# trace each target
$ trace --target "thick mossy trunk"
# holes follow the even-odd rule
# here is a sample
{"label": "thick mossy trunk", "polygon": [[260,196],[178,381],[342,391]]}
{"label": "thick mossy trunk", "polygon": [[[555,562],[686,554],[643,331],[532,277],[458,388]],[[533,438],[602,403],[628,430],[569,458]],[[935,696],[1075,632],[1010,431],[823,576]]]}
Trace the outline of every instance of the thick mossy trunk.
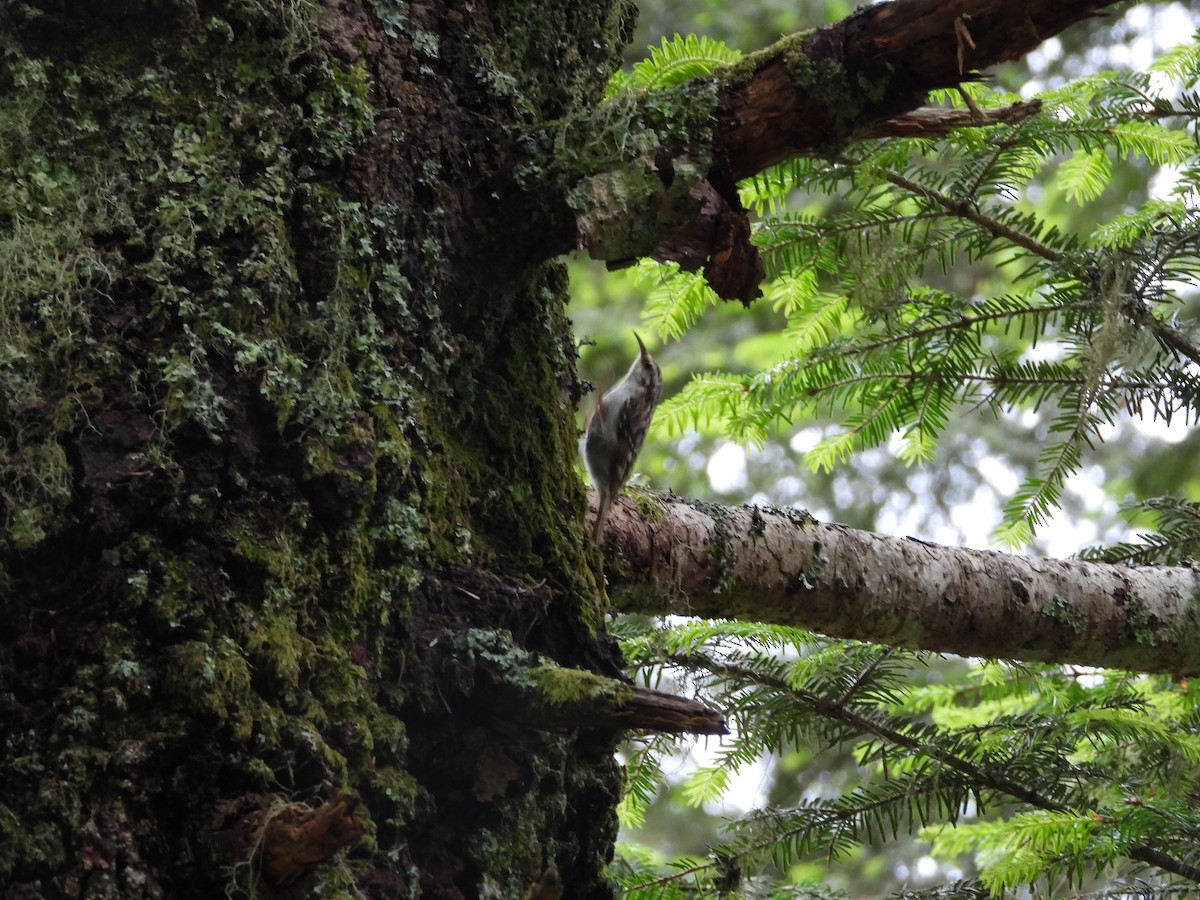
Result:
{"label": "thick mossy trunk", "polygon": [[562,701],[545,683],[548,664],[616,674],[582,525],[583,496],[572,466],[579,392],[561,268],[542,261],[535,197],[512,222],[512,136],[520,127],[594,103],[615,58],[623,11],[605,4],[412,5],[378,4],[157,4],[86,13],[54,4],[10,3],[0,11],[0,606],[0,892],[6,897],[215,897],[234,884],[246,896],[300,896],[319,883],[325,895],[519,898],[527,894],[608,897],[603,869],[615,831],[614,733],[539,715],[536,700]]}

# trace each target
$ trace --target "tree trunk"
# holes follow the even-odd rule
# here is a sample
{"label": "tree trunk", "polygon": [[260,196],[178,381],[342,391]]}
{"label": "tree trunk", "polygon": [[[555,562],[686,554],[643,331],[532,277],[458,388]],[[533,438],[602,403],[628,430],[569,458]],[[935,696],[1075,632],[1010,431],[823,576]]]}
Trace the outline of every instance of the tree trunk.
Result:
{"label": "tree trunk", "polygon": [[[641,153],[623,155],[588,127],[635,11],[625,0],[491,4],[6,4],[0,8],[3,171],[0,175],[0,594],[6,627],[0,645],[0,883],[5,897],[298,897],[320,882],[324,896],[609,898],[604,868],[613,848],[619,776],[612,751],[623,728],[720,731],[718,716],[623,683],[582,515],[584,496],[573,468],[579,395],[562,266],[545,260],[581,241],[599,249],[604,227],[644,215],[659,195],[611,208],[601,187],[623,165],[645,174]],[[739,141],[736,95],[776,68],[765,58],[732,74],[724,92],[693,85],[698,102],[643,125],[679,175],[672,205],[637,236],[610,244],[616,257],[662,249],[709,267],[731,297],[754,293],[754,260],[715,254],[742,239],[723,142]],[[842,138],[920,104],[920,86],[909,77],[837,125]],[[1047,4],[1057,29],[1101,4]],[[879,79],[898,49],[869,44]],[[787,153],[806,149],[789,130]]]}
{"label": "tree trunk", "polygon": [[[578,898],[610,896],[603,873],[615,837],[616,735],[643,720],[636,693],[623,688],[586,548],[582,490],[572,468],[579,389],[561,265],[544,263],[540,244],[493,240],[504,227],[491,183],[513,155],[508,129],[597,99],[617,59],[622,5],[547,4],[468,17],[450,6],[216,5],[57,11],[58,7],[11,3],[3,10],[5,159],[0,218],[6,237],[0,305],[4,637],[0,645],[3,757],[0,761],[0,883],[5,897],[218,897],[232,884],[248,896],[299,896],[320,880],[327,895],[517,898],[553,867]],[[344,845],[354,848],[331,865],[314,867]]]}

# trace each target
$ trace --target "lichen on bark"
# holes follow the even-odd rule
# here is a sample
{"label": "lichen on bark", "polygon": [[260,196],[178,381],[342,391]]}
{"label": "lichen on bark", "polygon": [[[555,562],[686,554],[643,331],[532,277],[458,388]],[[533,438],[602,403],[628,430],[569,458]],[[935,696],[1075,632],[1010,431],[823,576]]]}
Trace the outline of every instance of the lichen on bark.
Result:
{"label": "lichen on bark", "polygon": [[[515,896],[553,865],[583,898],[609,894],[602,870],[615,831],[613,734],[519,728],[493,719],[468,688],[456,709],[445,706],[442,680],[460,672],[455,637],[471,626],[501,629],[529,651],[569,667],[615,671],[580,515],[584,498],[572,465],[578,393],[561,266],[543,263],[544,249],[498,240],[511,145],[498,125],[593,101],[612,66],[628,7],[603,4],[571,33],[536,3],[527,13],[594,62],[567,84],[558,77],[564,61],[479,15],[469,22],[451,4],[339,6],[178,5],[160,17],[100,9],[69,19],[31,2],[0,11],[2,150],[0,286],[0,597],[14,632],[0,639],[0,695],[5,753],[0,762],[0,878],[16,896],[212,896],[232,885],[260,896],[297,896],[313,885],[371,895]],[[242,883],[245,823],[289,803],[317,808],[327,783],[352,796],[365,833],[337,865],[289,875],[286,884]]]}

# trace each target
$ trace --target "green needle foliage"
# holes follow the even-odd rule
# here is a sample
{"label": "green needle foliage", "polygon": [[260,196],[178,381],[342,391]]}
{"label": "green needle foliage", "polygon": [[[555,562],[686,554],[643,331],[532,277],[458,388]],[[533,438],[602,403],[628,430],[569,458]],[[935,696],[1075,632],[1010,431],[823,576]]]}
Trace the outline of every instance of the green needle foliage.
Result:
{"label": "green needle foliage", "polygon": [[639,89],[651,90],[662,89],[710,74],[719,66],[736,62],[743,54],[719,41],[700,35],[676,36],[672,39],[663,38],[659,47],[650,47],[648,59],[634,65],[630,72],[618,71],[610,81],[607,92],[611,96],[624,90]]}
{"label": "green needle foliage", "polygon": [[[830,470],[860,451],[901,437],[900,454],[910,465],[932,459],[948,422],[971,411],[1041,416],[1047,430],[1036,472],[1010,497],[998,538],[1023,546],[1058,508],[1066,482],[1112,423],[1129,416],[1192,420],[1200,413],[1200,339],[1195,335],[1200,257],[1200,42],[1168,52],[1147,72],[1098,74],[1040,94],[1040,112],[1018,123],[961,129],[945,137],[857,142],[835,157],[790,160],[742,185],[743,201],[756,215],[754,239],[769,268],[763,299],[781,316],[787,351],[758,372],[700,374],[659,409],[658,427],[673,435],[696,426],[759,444],[805,420],[831,418],[841,427],[807,455],[812,468]],[[695,695],[726,711],[733,735],[678,788],[686,802],[699,807],[725,796],[738,769],[801,750],[849,756],[854,779],[840,794],[782,798],[732,822],[709,852],[670,861],[628,844],[612,870],[629,898],[835,897],[837,890],[811,880],[811,863],[845,860],[883,843],[915,841],[967,880],[893,897],[1200,897],[1200,692],[1188,682],[1116,672],[980,661],[952,663],[936,655],[829,641],[794,629],[751,623],[620,619],[615,625],[632,667],[648,684]],[[1171,497],[1144,501],[1138,512],[1158,526],[1138,542],[1089,551],[1090,556],[1136,563],[1177,562],[1199,555],[1200,506]],[[663,338],[682,336],[720,302],[698,276],[644,263],[653,290],[646,314]],[[667,42],[613,89],[652,89],[730,61],[726,47],[692,38]],[[630,745],[622,819],[635,829],[667,782],[663,762],[679,749],[678,739],[656,735]],[[941,104],[985,109],[1013,104],[1017,97],[976,84],[936,97]],[[1174,172],[1173,186],[1152,196],[1132,169]],[[1089,210],[1114,190],[1124,191],[1120,214]]]}
{"label": "green needle foliage", "polygon": [[[765,807],[727,825],[725,840],[705,857],[676,860],[664,873],[644,852],[625,855],[617,875],[633,897],[794,896],[773,893],[796,864],[807,859],[841,860],[863,848],[914,834],[943,859],[970,853],[979,871],[978,879],[945,889],[942,897],[998,896],[1028,885],[1032,896],[1185,896],[1200,889],[1200,691],[1164,677],[978,662],[965,679],[917,685],[917,675],[939,659],[932,655],[852,643],[832,643],[795,629],[750,623],[702,622],[668,624],[623,619],[617,627],[633,664],[649,684],[696,692],[727,712],[733,736],[724,742],[711,763],[688,776],[683,795],[696,806],[722,794],[733,771],[798,746],[845,747],[853,753],[859,781],[840,796]],[[627,824],[636,824],[662,784],[662,761],[673,739],[659,735],[629,749],[629,790],[621,812]]]}
{"label": "green needle foliage", "polygon": [[[754,237],[772,277],[764,297],[784,316],[791,352],[760,372],[701,374],[661,408],[657,427],[675,435],[690,427],[715,427],[735,439],[760,445],[773,433],[808,417],[831,416],[843,426],[806,455],[812,468],[830,470],[860,451],[901,435],[900,457],[909,464],[930,460],[949,419],[965,410],[1044,413],[1052,436],[1041,452],[1038,470],[1009,501],[998,540],[1022,547],[1057,508],[1064,485],[1106,426],[1128,415],[1192,419],[1200,405],[1200,346],[1185,315],[1200,272],[1200,181],[1195,126],[1200,109],[1196,80],[1200,53],[1193,44],[1173,51],[1148,72],[1095,75],[1040,95],[1041,112],[1017,124],[961,129],[944,138],[867,141],[834,158],[802,158],[775,167],[743,185],[744,203],[758,214]],[[1096,215],[1090,232],[1062,228],[1053,219],[1054,203],[1035,206],[1030,197],[1050,195],[1064,203],[1093,204],[1130,164],[1171,168],[1179,176],[1168,196],[1144,198],[1115,218]],[[700,276],[646,263],[654,284],[646,314],[663,338],[679,338],[719,302]],[[667,43],[625,80],[628,86],[654,86],[658,66],[668,81],[678,72],[704,72],[726,60],[726,50],[711,40],[680,39]],[[936,98],[947,105],[1001,108],[1019,98],[976,84]]]}
{"label": "green needle foliage", "polygon": [[1079,555],[1086,559],[1108,562],[1121,562],[1138,565],[1191,563],[1200,557],[1200,504],[1172,497],[1161,497],[1146,500],[1137,505],[1139,509],[1154,513],[1156,525],[1154,532],[1142,533],[1138,542],[1123,542],[1105,547],[1089,548]]}

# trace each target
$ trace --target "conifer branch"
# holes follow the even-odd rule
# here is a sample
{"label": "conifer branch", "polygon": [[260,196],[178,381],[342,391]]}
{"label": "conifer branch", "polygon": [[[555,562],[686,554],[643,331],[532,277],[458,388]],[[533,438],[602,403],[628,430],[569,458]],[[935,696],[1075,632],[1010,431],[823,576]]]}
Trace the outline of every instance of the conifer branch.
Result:
{"label": "conifer branch", "polygon": [[1200,364],[1200,347],[1198,347],[1181,334],[1154,315],[1148,315],[1150,326],[1155,335],[1163,345],[1185,357],[1195,363]]}
{"label": "conifer branch", "polygon": [[[1063,254],[1027,235],[981,212],[972,200],[954,198],[891,170],[884,170],[879,173],[889,182],[914,194],[928,199],[956,217],[967,220],[983,228],[997,238],[1001,238],[1021,247],[1051,262],[1061,262]],[[866,160],[841,155],[834,158],[838,163],[851,167],[862,165]]]}
{"label": "conifer branch", "polygon": [[[1008,766],[1005,759],[992,766],[981,766],[971,760],[899,730],[878,718],[856,711],[839,699],[833,700],[793,686],[786,681],[756,670],[719,661],[699,652],[668,657],[663,662],[689,669],[702,669],[717,675],[762,685],[790,697],[823,717],[837,721],[892,745],[926,756],[967,779],[971,784],[1005,795],[1039,809],[1054,812],[1080,812],[1025,784],[1008,777],[1000,768]],[[1200,868],[1146,844],[1137,844],[1126,849],[1128,857],[1200,883]],[[865,807],[857,807],[854,814],[861,812]]]}
{"label": "conifer branch", "polygon": [[[1073,388],[1085,387],[1089,381],[1083,374],[1078,377],[1018,377],[1002,374],[955,373],[954,378],[960,382],[978,383],[994,387],[1021,385],[1038,387],[1052,385]],[[910,383],[919,383],[929,378],[927,372],[889,370],[884,372],[870,372],[823,383],[819,387],[807,388],[804,393],[808,396],[815,396],[839,389],[865,383],[895,381]],[[1168,391],[1174,386],[1166,382],[1152,382],[1110,377],[1102,382],[1102,386],[1108,390]]]}
{"label": "conifer branch", "polygon": [[1029,305],[973,315],[961,315],[956,319],[903,332],[851,347],[825,357],[831,359],[856,356],[899,344],[908,343],[949,331],[969,329],[977,325],[1017,318],[1021,316],[1054,315],[1064,312],[1085,310],[1093,306],[1090,302],[1081,301],[1060,306]]}

